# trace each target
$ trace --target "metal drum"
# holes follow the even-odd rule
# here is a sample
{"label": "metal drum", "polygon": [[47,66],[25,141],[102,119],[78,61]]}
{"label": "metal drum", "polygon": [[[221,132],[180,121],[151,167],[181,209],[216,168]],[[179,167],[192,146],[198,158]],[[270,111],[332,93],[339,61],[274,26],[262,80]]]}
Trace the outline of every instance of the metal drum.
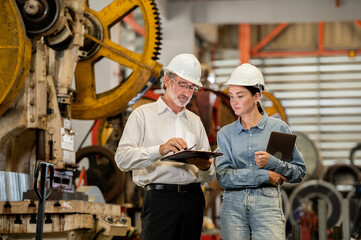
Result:
{"label": "metal drum", "polygon": [[[292,132],[297,135],[296,141],[296,145],[302,156],[305,162],[307,170],[307,173],[303,181],[304,182],[311,179],[317,179],[321,177],[322,177],[322,172],[324,167],[322,163],[320,153],[318,149],[316,147],[313,141],[308,138],[304,133],[296,132]],[[286,189],[290,189],[294,188],[300,184],[290,183],[285,183],[281,186]]]}
{"label": "metal drum", "polygon": [[324,180],[329,182],[336,186],[336,189],[342,193],[347,193],[351,191],[354,187],[353,184],[361,181],[361,175],[360,171],[356,166],[340,163],[332,166],[328,168],[328,169],[324,176]]}
{"label": "metal drum", "polygon": [[350,227],[353,226],[354,223],[356,218],[357,210],[359,206],[359,204],[361,200],[357,195],[356,197],[356,191],[354,187],[351,191],[349,191],[346,198],[349,200],[350,220]]}
{"label": "metal drum", "polygon": [[311,180],[301,184],[295,188],[290,196],[290,200],[291,212],[290,219],[293,225],[298,222],[297,216],[297,212],[300,212],[303,203],[307,202],[311,202],[313,210],[317,215],[318,210],[317,207],[317,199],[324,199],[326,203],[327,207],[327,228],[331,228],[335,225],[339,225],[341,221],[341,216],[342,196],[335,187],[331,184],[327,182],[320,180]]}

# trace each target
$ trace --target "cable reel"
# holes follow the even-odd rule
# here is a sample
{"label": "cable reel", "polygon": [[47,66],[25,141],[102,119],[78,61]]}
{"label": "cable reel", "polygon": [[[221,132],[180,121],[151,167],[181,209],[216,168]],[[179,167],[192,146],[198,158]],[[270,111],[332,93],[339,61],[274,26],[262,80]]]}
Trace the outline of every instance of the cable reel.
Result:
{"label": "cable reel", "polygon": [[290,205],[292,212],[290,219],[293,225],[297,223],[297,212],[301,210],[300,208],[304,202],[308,201],[312,202],[313,210],[316,214],[318,212],[317,207],[317,199],[325,199],[327,206],[327,228],[331,228],[336,225],[339,225],[341,221],[341,216],[342,196],[336,188],[331,184],[327,182],[319,180],[311,180],[297,186],[292,192],[290,198]]}
{"label": "cable reel", "polygon": [[304,160],[307,169],[307,173],[302,182],[302,183],[291,183],[285,182],[282,186],[286,191],[291,190],[304,182],[306,182],[311,179],[317,179],[321,178],[325,167],[322,162],[322,158],[319,150],[316,146],[314,142],[305,134],[301,132],[292,132],[297,135],[296,141],[296,145],[300,153]]}

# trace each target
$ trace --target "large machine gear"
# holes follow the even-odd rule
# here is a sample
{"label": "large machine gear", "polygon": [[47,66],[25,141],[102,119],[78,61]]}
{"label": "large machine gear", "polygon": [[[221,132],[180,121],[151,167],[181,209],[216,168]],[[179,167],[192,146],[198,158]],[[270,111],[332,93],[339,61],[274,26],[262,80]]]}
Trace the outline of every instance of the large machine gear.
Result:
{"label": "large machine gear", "polygon": [[[12,130],[10,126],[2,131],[3,137],[6,141],[0,155],[1,161],[5,158],[20,158],[15,154],[9,154],[7,147],[11,138],[28,128],[41,129],[49,139],[49,146],[45,146],[39,151],[32,155],[48,160],[66,161],[71,164],[75,157],[71,150],[72,139],[73,135],[69,121],[72,117],[79,119],[91,119],[102,118],[116,115],[122,112],[143,95],[160,75],[163,66],[157,62],[161,43],[160,20],[158,10],[153,0],[115,0],[99,11],[92,10],[87,0],[70,1],[66,0],[8,0],[1,1],[0,5],[4,11],[0,14],[2,21],[0,31],[2,35],[0,52],[1,56],[0,73],[0,115],[11,122],[10,118],[21,118],[22,122],[14,127],[22,130],[16,132]],[[95,64],[104,58],[108,58],[123,67],[132,70],[132,74],[122,80],[119,85],[108,91],[98,94],[95,88]],[[144,47],[141,52],[136,50],[132,51],[118,44],[110,37],[110,29],[117,24],[128,22],[123,18],[132,18],[135,12],[142,23],[138,24],[144,30],[142,34]],[[60,129],[62,123],[66,124],[66,139],[55,133],[51,129]],[[72,89],[73,76],[75,76],[75,89]],[[70,141],[66,144],[60,145],[60,141]],[[0,165],[5,168],[6,162],[2,161]],[[48,101],[51,92],[55,92]],[[57,167],[65,167],[60,163]],[[12,104],[13,108],[9,109]]]}
{"label": "large machine gear", "polygon": [[[162,65],[157,62],[161,43],[161,30],[158,10],[153,0],[115,0],[100,11],[95,11],[89,7],[89,3],[85,0],[85,20],[87,31],[84,45],[81,49],[82,54],[76,68],[75,75],[75,87],[76,97],[71,106],[71,117],[77,119],[93,119],[106,117],[118,114],[128,108],[128,103],[140,93],[143,94],[153,83],[160,76]],[[31,43],[26,36],[26,32],[30,35],[53,34],[44,38],[45,42],[51,47],[56,46],[55,51],[60,47],[54,43],[59,40],[53,38],[54,33],[47,26],[52,26],[62,13],[57,0],[49,2],[54,4],[47,5],[48,1],[39,1],[39,8],[57,6],[53,17],[47,14],[25,17],[25,27],[20,15],[27,16],[24,12],[25,5],[16,5],[14,0],[1,1],[2,12],[1,17],[3,26],[0,30],[2,36],[1,43],[1,57],[0,88],[0,115],[4,113],[18,94],[23,84],[29,68],[31,53]],[[136,8],[140,8],[144,19],[145,31],[143,52],[139,54],[122,47],[110,39],[110,28]],[[116,87],[100,94],[96,94],[95,82],[94,65],[103,58],[107,58],[133,70],[131,75]],[[62,36],[62,31],[58,25],[58,34]],[[67,29],[72,26],[69,23],[68,27],[61,29]],[[33,24],[34,21],[42,24]]]}
{"label": "large machine gear", "polygon": [[[128,103],[139,93],[145,92],[160,75],[162,67],[157,61],[160,48],[161,32],[160,21],[158,10],[153,0],[116,0],[98,12],[90,8],[87,0],[85,7],[88,31],[83,49],[85,52],[83,58],[78,62],[75,73],[76,96],[74,101],[71,106],[71,117],[77,119],[97,119],[115,115],[123,111],[129,107]],[[121,20],[137,7],[140,8],[144,19],[145,29],[145,36],[143,52],[138,54],[123,47],[114,42],[110,38],[110,28],[115,24]],[[133,70],[132,74],[118,86],[108,91],[96,94],[95,81],[94,65],[103,58],[107,58]]]}
{"label": "large machine gear", "polygon": [[29,68],[31,55],[31,43],[26,36],[25,28],[22,19],[18,17],[20,14],[14,0],[8,1],[0,1],[0,17],[1,21],[0,33],[1,37],[0,42],[0,116],[6,111],[19,92],[23,84]]}

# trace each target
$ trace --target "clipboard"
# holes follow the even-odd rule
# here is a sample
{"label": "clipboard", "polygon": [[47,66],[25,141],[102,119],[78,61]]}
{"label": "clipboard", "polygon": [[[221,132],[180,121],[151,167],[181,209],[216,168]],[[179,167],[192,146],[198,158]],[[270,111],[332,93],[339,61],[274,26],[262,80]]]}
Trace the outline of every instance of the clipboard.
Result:
{"label": "clipboard", "polygon": [[292,155],[294,149],[297,136],[297,135],[293,134],[278,132],[271,132],[266,151],[267,152],[275,157],[284,161],[289,162],[291,161]]}
{"label": "clipboard", "polygon": [[213,152],[209,151],[191,150],[184,150],[168,155],[167,155],[160,159],[162,161],[164,161],[171,160],[186,163],[187,163],[186,160],[190,158],[201,158],[208,159],[213,157],[217,157],[223,155],[222,153]]}

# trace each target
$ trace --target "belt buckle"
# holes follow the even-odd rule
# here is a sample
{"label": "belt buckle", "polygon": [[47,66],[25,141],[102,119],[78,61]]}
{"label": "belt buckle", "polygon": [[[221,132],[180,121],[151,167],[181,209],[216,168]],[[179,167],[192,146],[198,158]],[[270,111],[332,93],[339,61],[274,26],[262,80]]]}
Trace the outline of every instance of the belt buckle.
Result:
{"label": "belt buckle", "polygon": [[183,190],[181,189],[183,185],[179,185],[181,184],[177,185],[178,192],[187,192],[187,190]]}

